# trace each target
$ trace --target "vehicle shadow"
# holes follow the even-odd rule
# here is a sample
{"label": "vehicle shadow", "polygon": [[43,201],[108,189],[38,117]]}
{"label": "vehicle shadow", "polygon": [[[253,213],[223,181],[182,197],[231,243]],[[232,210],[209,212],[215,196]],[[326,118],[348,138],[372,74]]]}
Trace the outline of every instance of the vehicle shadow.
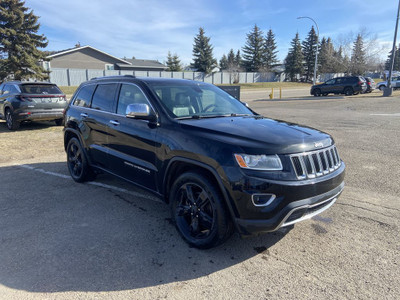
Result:
{"label": "vehicle shadow", "polygon": [[[41,122],[22,122],[19,127],[16,131],[28,131],[39,130],[44,129],[50,127],[58,127],[60,126],[56,126],[54,121],[45,121]],[[14,132],[14,131],[10,131],[7,127],[6,123],[4,120],[0,120],[0,133],[7,132]]]}
{"label": "vehicle shadow", "polygon": [[252,238],[242,239],[235,233],[224,245],[208,250],[200,250],[190,247],[182,240],[172,223],[167,205],[152,195],[127,183],[119,181],[108,175],[101,175],[92,183],[78,184],[70,179],[64,162],[57,162],[4,167],[0,168],[3,179],[0,183],[2,194],[0,198],[0,254],[1,260],[0,283],[10,288],[35,292],[92,291],[115,291],[133,289],[189,280],[209,275],[242,262],[259,255],[268,260],[270,247],[277,243],[289,232],[290,228]]}

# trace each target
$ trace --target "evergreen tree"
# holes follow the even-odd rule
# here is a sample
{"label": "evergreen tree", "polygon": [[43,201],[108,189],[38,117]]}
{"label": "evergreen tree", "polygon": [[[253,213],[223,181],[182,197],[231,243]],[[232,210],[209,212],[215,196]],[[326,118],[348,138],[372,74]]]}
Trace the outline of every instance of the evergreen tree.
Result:
{"label": "evergreen tree", "polygon": [[278,54],[277,46],[275,40],[275,36],[271,29],[270,29],[267,34],[264,45],[265,49],[264,64],[268,71],[269,71],[278,63],[277,52]]}
{"label": "evergreen tree", "polygon": [[361,34],[358,34],[356,39],[353,45],[353,48],[350,63],[350,72],[354,75],[362,75],[365,73],[366,69],[366,56],[362,38]]}
{"label": "evergreen tree", "polygon": [[326,39],[324,36],[321,42],[321,44],[319,53],[318,57],[319,65],[319,69],[320,73],[336,73],[335,66],[337,63],[335,57],[335,51],[332,43],[330,38]]}
{"label": "evergreen tree", "polygon": [[181,63],[177,54],[172,55],[170,54],[172,53],[168,52],[167,60],[166,64],[168,68],[167,71],[178,72],[182,70]]}
{"label": "evergreen tree", "polygon": [[333,56],[333,73],[348,73],[349,63],[348,57],[347,56],[343,57],[343,50],[341,45],[339,48],[339,49],[334,51]]}
{"label": "evergreen tree", "polygon": [[[238,51],[236,55],[233,49],[232,48],[228,54],[229,55],[223,55],[220,61],[220,68],[229,72],[238,72],[241,70],[240,51]],[[239,57],[239,61],[238,59]]]}
{"label": "evergreen tree", "polygon": [[318,38],[314,29],[313,25],[310,30],[307,37],[302,43],[302,47],[304,59],[304,69],[307,83],[309,80],[313,75],[315,64],[315,58],[318,48]]}
{"label": "evergreen tree", "polygon": [[237,65],[239,70],[240,70],[243,63],[242,60],[240,52],[240,50],[237,51],[237,52],[235,61]]}
{"label": "evergreen tree", "polygon": [[193,53],[193,62],[192,67],[196,69],[196,70],[200,72],[204,72],[208,74],[212,72],[212,70],[216,67],[217,63],[213,56],[213,48],[210,44],[210,38],[205,36],[204,29],[200,27],[199,30],[199,34],[194,38]]}
{"label": "evergreen tree", "polygon": [[9,75],[13,75],[14,79],[19,80],[33,77],[41,80],[49,78],[43,67],[38,65],[38,62],[45,60],[45,54],[36,48],[45,48],[48,42],[45,36],[36,34],[40,27],[38,19],[29,8],[25,7],[25,2],[20,0],[1,0],[0,7],[0,81]]}
{"label": "evergreen tree", "polygon": [[[393,70],[400,71],[400,51],[396,46],[395,49],[395,56],[394,61]],[[391,68],[392,50],[389,53],[387,61],[385,63],[385,70],[389,70]]]}
{"label": "evergreen tree", "polygon": [[242,48],[243,52],[243,65],[248,72],[255,72],[260,71],[263,67],[265,52],[263,33],[259,28],[255,25],[252,31],[247,34],[247,38],[245,46]]}
{"label": "evergreen tree", "polygon": [[288,74],[291,81],[295,81],[296,75],[298,74],[302,74],[304,69],[303,66],[303,62],[304,58],[303,56],[302,49],[298,33],[296,33],[296,35],[294,39],[293,39],[291,43],[291,47],[285,60],[285,73]]}
{"label": "evergreen tree", "polygon": [[227,70],[228,68],[228,60],[225,54],[224,53],[220,61],[219,65],[221,70]]}

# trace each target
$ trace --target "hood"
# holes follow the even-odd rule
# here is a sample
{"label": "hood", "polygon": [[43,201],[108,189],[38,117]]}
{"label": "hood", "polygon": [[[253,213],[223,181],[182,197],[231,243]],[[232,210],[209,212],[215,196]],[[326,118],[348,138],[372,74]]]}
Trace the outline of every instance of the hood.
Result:
{"label": "hood", "polygon": [[334,142],[330,135],[315,129],[287,122],[260,117],[221,117],[217,118],[191,119],[179,121],[183,128],[192,131],[192,135],[200,135],[216,141],[227,143],[240,147],[249,154],[255,153],[260,153],[260,149],[267,154],[285,154],[296,153],[315,150],[332,145]]}

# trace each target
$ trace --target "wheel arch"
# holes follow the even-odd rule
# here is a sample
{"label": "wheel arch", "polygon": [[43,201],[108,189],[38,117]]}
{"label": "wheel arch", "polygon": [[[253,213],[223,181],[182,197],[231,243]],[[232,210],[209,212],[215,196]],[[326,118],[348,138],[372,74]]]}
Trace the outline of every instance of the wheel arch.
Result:
{"label": "wheel arch", "polygon": [[164,194],[164,199],[166,203],[169,203],[169,193],[171,189],[173,182],[182,174],[189,171],[198,172],[202,174],[213,183],[221,194],[225,203],[224,203],[228,209],[231,216],[232,221],[234,221],[238,214],[224,185],[221,178],[216,170],[210,166],[204,163],[197,161],[181,157],[176,157],[171,160],[167,166],[162,185],[162,194]]}

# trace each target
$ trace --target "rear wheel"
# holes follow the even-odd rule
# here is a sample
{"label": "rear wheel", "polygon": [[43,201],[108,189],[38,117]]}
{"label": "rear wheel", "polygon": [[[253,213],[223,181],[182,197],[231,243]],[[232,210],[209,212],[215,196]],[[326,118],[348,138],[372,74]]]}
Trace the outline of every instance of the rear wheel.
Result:
{"label": "rear wheel", "polygon": [[321,90],[319,89],[315,89],[314,92],[314,96],[317,97],[321,96]]}
{"label": "rear wheel", "polygon": [[64,125],[64,119],[56,119],[55,122],[56,126],[60,126]]}
{"label": "rear wheel", "polygon": [[179,233],[188,244],[197,248],[210,248],[219,245],[229,237],[232,231],[232,226],[225,210],[222,197],[216,187],[204,176],[200,174],[191,172],[187,172],[178,177],[172,187],[169,198],[170,202],[172,217]]}
{"label": "rear wheel", "polygon": [[67,164],[70,174],[74,181],[78,182],[82,182],[94,179],[95,175],[89,165],[87,160],[83,149],[78,139],[74,137],[69,140],[67,147]]}
{"label": "rear wheel", "polygon": [[346,89],[345,87],[344,93],[346,96],[350,96],[353,95],[354,91],[353,90],[351,87],[347,87]]}
{"label": "rear wheel", "polygon": [[10,109],[7,109],[5,114],[6,120],[6,124],[8,129],[11,130],[17,130],[20,126],[20,122],[16,121]]}

